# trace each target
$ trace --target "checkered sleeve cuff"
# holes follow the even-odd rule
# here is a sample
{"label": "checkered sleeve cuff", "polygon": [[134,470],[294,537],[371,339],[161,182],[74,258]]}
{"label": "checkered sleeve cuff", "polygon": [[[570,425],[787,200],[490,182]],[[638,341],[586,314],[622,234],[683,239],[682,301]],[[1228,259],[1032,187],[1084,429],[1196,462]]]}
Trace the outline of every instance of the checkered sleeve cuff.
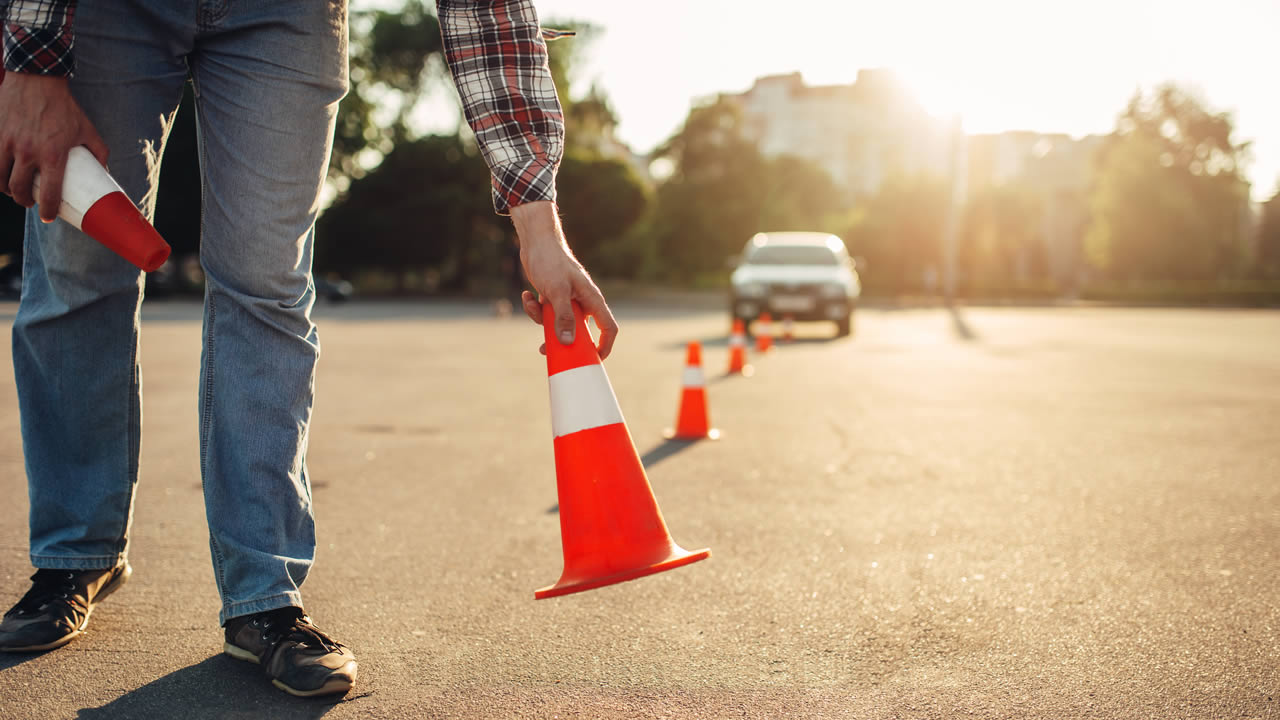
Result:
{"label": "checkered sleeve cuff", "polygon": [[497,214],[509,215],[511,208],[530,202],[556,199],[556,180],[557,166],[537,157],[526,162],[513,165],[509,164],[492,168],[492,182],[494,207]]}
{"label": "checkered sleeve cuff", "polygon": [[534,201],[556,199],[555,176],[564,150],[564,118],[549,68],[547,50],[533,3],[529,0],[438,0],[437,5],[447,62],[460,95],[465,115],[492,174],[494,209],[500,214],[508,214],[512,207]]}
{"label": "checkered sleeve cuff", "polygon": [[75,68],[73,48],[74,36],[72,29],[74,9],[73,0],[11,0],[2,18],[3,62],[5,71],[57,76],[71,76]]}

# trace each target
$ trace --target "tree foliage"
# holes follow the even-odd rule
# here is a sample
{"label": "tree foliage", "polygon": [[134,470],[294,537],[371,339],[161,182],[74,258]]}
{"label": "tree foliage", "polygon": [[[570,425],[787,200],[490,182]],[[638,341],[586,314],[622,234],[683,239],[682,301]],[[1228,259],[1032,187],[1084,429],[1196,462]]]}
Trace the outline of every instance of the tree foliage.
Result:
{"label": "tree foliage", "polygon": [[339,105],[330,175],[344,187],[347,180],[360,177],[399,142],[410,138],[408,119],[426,91],[447,78],[442,59],[442,44],[438,20],[433,11],[420,0],[407,0],[402,9],[396,11],[380,10],[353,12],[351,18],[349,63],[351,90]]}
{"label": "tree foliage", "polygon": [[1261,220],[1258,230],[1257,245],[1257,263],[1262,274],[1274,278],[1280,278],[1280,188],[1263,206]]}
{"label": "tree foliage", "polygon": [[1241,221],[1248,188],[1240,173],[1246,156],[1247,144],[1234,142],[1231,115],[1211,112],[1197,97],[1168,84],[1148,95],[1137,93],[1119,118],[1115,130],[1101,150],[1090,202],[1093,222],[1086,239],[1086,249],[1093,263],[1114,279],[1130,282],[1205,282],[1237,269],[1242,259]]}
{"label": "tree foliage", "polygon": [[1008,286],[1045,276],[1045,239],[1042,232],[1044,207],[1039,194],[1014,184],[984,188],[969,199],[962,228],[958,237],[957,265],[966,286],[983,288]]}
{"label": "tree foliage", "polygon": [[479,263],[500,256],[506,236],[505,223],[492,212],[487,169],[474,150],[456,136],[435,136],[398,143],[375,169],[353,184],[345,197],[322,216],[317,231],[317,269],[347,273],[359,269],[380,269],[396,275],[408,269],[438,268],[449,286],[460,287]]}
{"label": "tree foliage", "polygon": [[864,280],[870,290],[917,292],[925,285],[924,277],[931,269],[936,281],[942,266],[941,240],[950,196],[950,184],[943,179],[925,175],[896,175],[888,177],[879,191],[854,213],[853,221],[841,233],[853,253],[864,258],[869,269]]}
{"label": "tree foliage", "polygon": [[700,273],[722,269],[726,258],[740,251],[746,241],[756,232],[772,230],[801,230],[818,228],[827,214],[840,207],[840,192],[824,170],[806,161],[789,157],[767,159],[746,135],[740,110],[730,101],[721,100],[692,109],[683,127],[654,154],[671,162],[674,172],[658,189],[652,230],[655,247],[670,278],[688,280]]}
{"label": "tree foliage", "polygon": [[558,203],[567,240],[581,262],[595,273],[617,277],[632,277],[643,260],[643,250],[627,235],[649,209],[650,192],[633,167],[624,160],[582,151],[571,151],[564,158],[558,176]]}

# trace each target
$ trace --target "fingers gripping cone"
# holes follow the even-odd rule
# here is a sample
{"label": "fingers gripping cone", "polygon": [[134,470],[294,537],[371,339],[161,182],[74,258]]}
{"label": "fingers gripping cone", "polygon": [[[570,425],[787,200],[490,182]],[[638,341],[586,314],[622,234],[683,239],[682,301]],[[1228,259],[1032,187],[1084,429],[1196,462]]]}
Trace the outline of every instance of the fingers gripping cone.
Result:
{"label": "fingers gripping cone", "polygon": [[[90,152],[85,147],[75,147],[69,153],[64,174],[62,199],[57,215],[64,220],[145,271],[157,270],[169,256],[170,248],[128,198],[120,187]],[[38,194],[39,174],[34,177],[34,188]],[[4,80],[4,71],[0,68],[0,85]]]}
{"label": "fingers gripping cone", "polygon": [[[157,270],[169,256],[170,248],[94,156],[85,147],[74,147],[68,155],[58,216],[144,271]],[[35,181],[38,189],[39,176]]]}
{"label": "fingers gripping cone", "polygon": [[557,584],[534,591],[537,600],[584,591],[683,566],[709,557],[710,550],[686,551],[674,543],[667,529],[602,364],[587,332],[580,307],[574,304],[576,335],[572,345],[562,345],[555,336],[555,316],[549,305],[543,305],[543,324],[545,332],[564,565],[564,571]]}
{"label": "fingers gripping cone", "polygon": [[695,341],[688,344],[686,365],[682,381],[683,388],[676,426],[674,430],[668,430],[665,434],[668,439],[688,440],[709,439],[719,439],[720,431],[710,427],[708,408],[705,386],[705,377],[701,367],[701,348],[699,343]]}
{"label": "fingers gripping cone", "polygon": [[728,374],[747,374],[747,369],[745,347],[745,331],[744,322],[740,319],[735,319],[729,342],[730,352]]}
{"label": "fingers gripping cone", "polygon": [[773,347],[772,328],[772,320],[769,312],[762,313],[757,323],[757,352],[767,352]]}

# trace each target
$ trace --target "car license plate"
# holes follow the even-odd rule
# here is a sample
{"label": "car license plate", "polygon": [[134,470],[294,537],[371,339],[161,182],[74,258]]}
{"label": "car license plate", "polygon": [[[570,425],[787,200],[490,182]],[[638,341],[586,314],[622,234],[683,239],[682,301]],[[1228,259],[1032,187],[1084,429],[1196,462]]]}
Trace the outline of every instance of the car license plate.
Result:
{"label": "car license plate", "polygon": [[808,296],[788,295],[780,295],[772,298],[770,304],[775,310],[785,312],[805,312],[813,310],[815,303],[814,299]]}

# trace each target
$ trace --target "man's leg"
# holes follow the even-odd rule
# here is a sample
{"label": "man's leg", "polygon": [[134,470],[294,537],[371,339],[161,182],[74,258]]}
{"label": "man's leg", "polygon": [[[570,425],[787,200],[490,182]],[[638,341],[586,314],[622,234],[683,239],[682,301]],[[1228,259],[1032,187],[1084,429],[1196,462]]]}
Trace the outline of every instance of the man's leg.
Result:
{"label": "man's leg", "polygon": [[[43,225],[34,209],[27,212],[22,300],[12,329],[13,356],[30,497],[30,557],[37,569],[28,592],[0,620],[0,651],[37,651],[60,647],[80,635],[95,604],[124,584],[131,571],[125,559],[140,447],[141,381],[137,357],[143,277],[141,271],[63,221]],[[128,195],[152,215],[159,161],[187,71],[178,51],[182,33],[168,31],[162,18],[87,2],[79,7],[77,29],[78,73],[69,83],[72,93],[111,150],[110,169]]]}
{"label": "man's leg", "polygon": [[222,602],[220,621],[302,604],[299,589],[314,559],[315,535],[305,457],[319,344],[309,313],[314,301],[311,268],[314,226],[330,152],[337,104],[347,87],[345,2],[259,2],[226,4],[204,16],[192,58],[205,193],[201,258],[207,278],[200,402],[201,461],[213,563]]}
{"label": "man's leg", "polygon": [[302,2],[263,1],[222,5],[201,18],[203,25],[192,59],[205,194],[201,256],[207,282],[200,403],[201,462],[215,576],[221,594],[226,654],[260,664],[278,688],[302,696],[346,693],[356,680],[357,666],[351,651],[317,629],[303,612],[299,589],[313,563],[315,535],[305,457],[319,344],[310,316],[315,294],[311,273],[314,226],[331,147],[337,104],[347,89],[345,0]]}
{"label": "man's leg", "polygon": [[[140,270],[61,220],[45,226],[32,209],[27,216],[22,299],[13,328],[13,355],[30,496],[30,555],[36,568],[80,570],[110,568],[122,560],[126,550],[140,443],[141,387],[137,356],[143,277]],[[87,3],[77,11],[77,73],[70,83],[71,91],[110,148],[110,172],[149,217],[153,209],[160,154],[182,92],[186,69],[182,59],[172,53],[175,39],[156,37],[163,29],[155,22],[142,22],[125,12]]]}

